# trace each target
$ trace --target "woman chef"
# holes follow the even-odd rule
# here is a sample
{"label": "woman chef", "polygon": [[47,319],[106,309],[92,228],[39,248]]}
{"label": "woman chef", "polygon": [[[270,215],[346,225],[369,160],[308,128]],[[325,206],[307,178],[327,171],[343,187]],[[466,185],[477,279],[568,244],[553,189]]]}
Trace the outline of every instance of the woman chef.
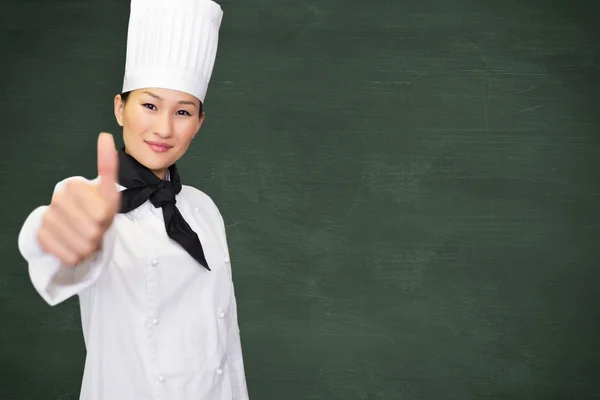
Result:
{"label": "woman chef", "polygon": [[35,288],[47,303],[55,305],[78,294],[87,353],[80,398],[87,400],[127,400],[150,399],[179,400],[248,400],[225,227],[219,210],[207,195],[193,187],[182,185],[175,163],[185,153],[204,120],[202,107],[215,60],[222,13],[220,6],[209,0],[132,0],[129,25],[123,94],[114,98],[114,111],[117,121],[123,128],[124,147],[117,152],[111,135],[101,134],[98,140],[98,177],[91,181],[76,176],[57,183],[50,205],[37,208],[26,219],[19,236],[19,248],[29,267],[30,278]]}

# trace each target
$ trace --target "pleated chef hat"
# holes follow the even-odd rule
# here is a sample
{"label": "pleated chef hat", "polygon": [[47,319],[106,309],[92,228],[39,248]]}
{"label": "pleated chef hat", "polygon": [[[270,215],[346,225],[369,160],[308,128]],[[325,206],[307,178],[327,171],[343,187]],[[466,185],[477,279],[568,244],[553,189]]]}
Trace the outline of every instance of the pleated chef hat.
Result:
{"label": "pleated chef hat", "polygon": [[155,87],[182,91],[192,95],[204,102],[216,57],[219,31],[223,13],[220,6],[211,0],[131,0],[127,44],[125,74],[122,92],[126,92],[137,89]]}

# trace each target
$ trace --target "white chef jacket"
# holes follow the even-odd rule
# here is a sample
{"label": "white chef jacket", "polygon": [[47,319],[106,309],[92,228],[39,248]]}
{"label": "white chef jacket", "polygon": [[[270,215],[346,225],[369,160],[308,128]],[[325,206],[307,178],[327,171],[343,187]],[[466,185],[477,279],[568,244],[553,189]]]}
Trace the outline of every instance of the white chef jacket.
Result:
{"label": "white chef jacket", "polygon": [[[37,242],[36,234],[47,206],[38,207],[27,218],[19,234],[19,250],[28,263],[30,278],[36,290],[48,304],[55,305],[77,294],[79,298],[83,333],[87,351],[80,400],[248,400],[237,316],[237,310],[224,223],[221,214],[209,196],[197,189],[185,185],[176,197],[176,207],[200,239],[211,271],[207,270],[197,262],[178,244],[167,236],[161,208],[156,208],[148,201],[128,214],[118,214],[105,234],[101,251],[73,268],[65,266],[54,256],[43,251]],[[68,180],[86,178],[72,177],[57,183],[55,192],[62,189]]]}

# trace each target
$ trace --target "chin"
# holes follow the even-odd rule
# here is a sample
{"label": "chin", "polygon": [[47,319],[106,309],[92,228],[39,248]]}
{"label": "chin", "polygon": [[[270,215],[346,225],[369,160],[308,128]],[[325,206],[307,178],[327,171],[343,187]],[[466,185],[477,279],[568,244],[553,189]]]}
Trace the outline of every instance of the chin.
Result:
{"label": "chin", "polygon": [[155,171],[160,170],[167,169],[174,163],[162,163],[152,160],[151,162],[143,163],[142,164],[152,171]]}
{"label": "chin", "polygon": [[136,154],[134,153],[133,155],[137,160],[140,163],[150,170],[159,170],[167,168],[173,164],[172,157],[166,154],[157,154],[151,151],[143,151]]}
{"label": "chin", "polygon": [[150,155],[152,156],[146,157],[144,158],[142,164],[143,164],[148,168],[152,170],[157,170],[166,169],[171,166],[174,162],[169,159],[171,158],[166,158],[162,159],[158,158],[161,156]]}

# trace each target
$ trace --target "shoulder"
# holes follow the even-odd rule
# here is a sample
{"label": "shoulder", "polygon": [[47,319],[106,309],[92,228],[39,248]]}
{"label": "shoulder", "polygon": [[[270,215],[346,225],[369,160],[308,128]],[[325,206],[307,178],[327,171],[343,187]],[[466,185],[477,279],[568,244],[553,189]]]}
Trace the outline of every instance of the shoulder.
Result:
{"label": "shoulder", "polygon": [[95,184],[99,182],[99,177],[93,179],[89,179],[82,176],[72,176],[65,178],[58,182],[55,186],[54,191],[55,193],[59,191],[64,190],[65,188],[69,183],[78,181],[93,184]]}
{"label": "shoulder", "polygon": [[184,195],[187,200],[192,202],[195,204],[211,207],[216,207],[216,205],[210,196],[204,192],[194,187],[186,185],[182,185],[181,194]]}
{"label": "shoulder", "polygon": [[221,214],[216,204],[210,196],[204,192],[194,187],[186,185],[182,185],[181,194],[195,207],[200,208],[210,215],[222,220]]}
{"label": "shoulder", "polygon": [[[99,184],[100,180],[99,176],[93,179],[89,179],[82,176],[72,176],[65,178],[57,183],[56,184],[54,189],[54,193],[64,190],[66,186],[70,183],[75,181],[84,182],[90,184]],[[117,190],[121,191],[125,189],[125,188],[117,183],[115,183]]]}

